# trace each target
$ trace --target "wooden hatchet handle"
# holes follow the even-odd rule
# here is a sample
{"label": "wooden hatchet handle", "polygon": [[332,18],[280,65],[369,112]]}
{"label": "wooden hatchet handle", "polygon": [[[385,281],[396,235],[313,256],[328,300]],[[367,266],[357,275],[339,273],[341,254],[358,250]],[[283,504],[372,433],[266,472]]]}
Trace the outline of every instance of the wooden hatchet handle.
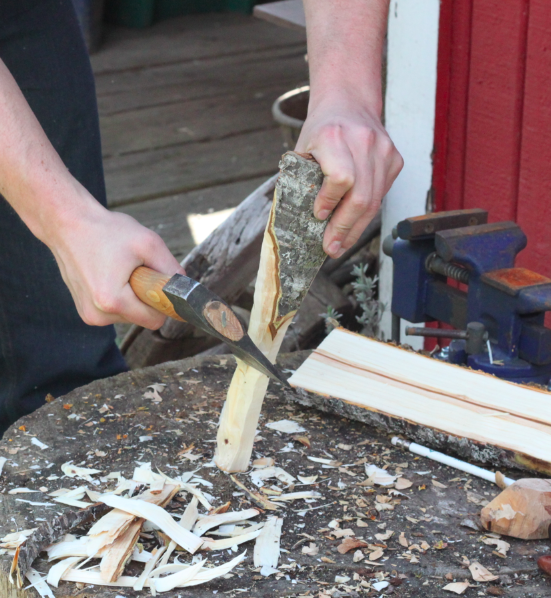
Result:
{"label": "wooden hatchet handle", "polygon": [[172,276],[163,274],[147,267],[142,266],[135,269],[130,278],[130,284],[134,292],[140,300],[160,312],[174,319],[185,322],[176,312],[171,302],[163,291],[163,288]]}

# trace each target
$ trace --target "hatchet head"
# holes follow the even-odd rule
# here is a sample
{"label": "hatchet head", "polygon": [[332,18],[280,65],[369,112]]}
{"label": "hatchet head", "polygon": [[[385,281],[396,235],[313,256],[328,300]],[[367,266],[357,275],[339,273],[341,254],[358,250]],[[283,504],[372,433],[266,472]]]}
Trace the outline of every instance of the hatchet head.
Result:
{"label": "hatchet head", "polygon": [[260,372],[289,387],[286,379],[277,367],[272,364],[268,359],[252,341],[234,312],[222,299],[199,282],[181,274],[176,274],[163,286],[163,291],[170,301],[177,314],[184,320],[226,343],[234,355]]}

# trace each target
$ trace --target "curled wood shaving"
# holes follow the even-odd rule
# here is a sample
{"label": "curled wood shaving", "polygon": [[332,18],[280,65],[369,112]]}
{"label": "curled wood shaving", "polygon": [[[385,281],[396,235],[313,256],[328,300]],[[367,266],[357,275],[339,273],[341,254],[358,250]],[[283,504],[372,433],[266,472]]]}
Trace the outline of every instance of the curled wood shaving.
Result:
{"label": "curled wood shaving", "polygon": [[79,467],[72,464],[72,461],[62,464],[61,469],[66,476],[72,478],[78,478],[83,479],[91,483],[96,484],[100,483],[96,480],[93,480],[91,476],[101,473],[101,470]]}
{"label": "curled wood shaving", "polygon": [[243,520],[247,520],[256,516],[260,513],[257,509],[251,508],[251,509],[240,511],[228,512],[216,515],[210,515],[199,518],[193,529],[193,533],[201,537],[206,531],[224,524],[234,523]]}
{"label": "curled wood shaving", "polygon": [[56,564],[51,567],[49,571],[46,579],[47,583],[57,588],[60,580],[64,574],[65,574],[78,563],[83,560],[84,556],[76,556],[74,557],[70,557],[60,561]]}
{"label": "curled wood shaving", "polygon": [[260,522],[260,523],[244,527],[236,525],[225,525],[221,526],[216,530],[208,532],[211,535],[234,537],[249,533],[260,529],[264,526],[264,522]]}
{"label": "curled wood shaving", "polygon": [[134,591],[141,591],[149,575],[153,570],[158,561],[165,551],[166,547],[159,548],[161,549],[154,548],[151,554],[151,558],[145,565],[144,570],[137,580],[133,587]]}
{"label": "curled wood shaving", "polygon": [[205,539],[201,548],[203,550],[209,550],[211,551],[228,549],[235,545],[238,545],[257,538],[263,529],[258,529],[258,530],[234,537],[226,538],[217,540]]}
{"label": "curled wood shaving", "polygon": [[[207,582],[217,577],[224,576],[244,560],[246,551],[230,561],[217,567],[200,569],[191,580],[180,582],[168,589],[159,589],[159,582],[167,582],[166,585],[169,586],[174,583],[174,580],[170,580],[170,576],[160,579],[156,579],[157,571],[153,571],[145,582],[143,587],[154,588],[159,592],[167,591],[176,587],[185,587],[197,585]],[[115,582],[107,582],[102,579],[98,571],[85,571],[70,569],[62,578],[62,580],[76,582],[93,585],[120,588],[133,588],[138,578],[132,577],[122,576]],[[162,572],[166,572],[175,565],[167,565]],[[180,565],[178,566],[184,568],[189,568],[189,566]]]}
{"label": "curled wood shaving", "polygon": [[[194,496],[186,508],[180,520],[179,525],[190,532],[198,519],[198,511],[197,507],[198,503],[198,499]],[[177,543],[171,540],[166,552],[160,562],[160,566],[166,565],[172,553],[177,547]]]}
{"label": "curled wood shaving", "polygon": [[48,561],[52,561],[69,557],[88,557],[88,549],[87,545],[89,538],[85,536],[81,537],[81,538],[73,540],[64,540],[49,546],[46,550],[48,555]]}
{"label": "curled wood shaving", "polygon": [[267,467],[262,469],[253,470],[250,475],[252,481],[257,487],[261,487],[264,481],[271,478],[275,478],[277,479],[285,484],[292,484],[296,479],[292,475],[287,473],[286,471],[279,467]]}
{"label": "curled wood shaving", "polygon": [[187,583],[197,576],[199,572],[203,567],[204,560],[201,560],[187,568],[161,579],[152,579],[151,583],[156,591],[161,592],[165,592]]}
{"label": "curled wood shaving", "polygon": [[183,548],[193,554],[201,546],[202,542],[197,536],[179,526],[169,513],[159,506],[141,500],[133,499],[127,499],[111,495],[102,495],[101,501],[109,506],[124,511],[133,515],[150,521],[156,525],[174,541]]}
{"label": "curled wood shaving", "polygon": [[256,539],[254,550],[254,566],[262,568],[260,574],[266,576],[276,572],[280,554],[280,542],[283,519],[276,516],[268,517],[268,519]]}
{"label": "curled wood shaving", "polygon": [[272,501],[276,502],[277,501],[292,501],[301,499],[305,499],[318,498],[322,496],[321,493],[313,491],[304,491],[302,492],[296,492],[284,494],[278,496],[273,498]]}
{"label": "curled wood shaving", "polygon": [[47,584],[45,578],[42,577],[39,572],[31,567],[29,567],[25,574],[27,578],[31,583],[30,587],[34,587],[38,592],[42,598],[56,598]]}

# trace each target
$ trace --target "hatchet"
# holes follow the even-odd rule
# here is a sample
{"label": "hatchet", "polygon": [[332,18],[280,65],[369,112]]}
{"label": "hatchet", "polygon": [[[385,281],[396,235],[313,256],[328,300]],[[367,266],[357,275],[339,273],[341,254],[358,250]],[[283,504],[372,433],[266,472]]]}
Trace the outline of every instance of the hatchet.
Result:
{"label": "hatchet", "polygon": [[131,274],[130,284],[134,292],[140,300],[163,314],[180,321],[185,321],[191,324],[226,343],[234,355],[260,372],[289,387],[284,375],[275,367],[252,341],[234,312],[220,297],[199,282],[184,275],[176,274],[171,277],[146,267],[140,266]]}

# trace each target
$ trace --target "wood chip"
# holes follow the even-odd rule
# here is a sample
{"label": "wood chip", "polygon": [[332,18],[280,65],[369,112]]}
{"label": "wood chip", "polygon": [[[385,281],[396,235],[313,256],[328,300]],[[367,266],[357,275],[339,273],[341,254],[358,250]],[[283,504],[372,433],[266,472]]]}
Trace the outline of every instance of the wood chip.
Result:
{"label": "wood chip", "polygon": [[487,545],[495,545],[497,551],[503,556],[507,556],[507,553],[511,545],[507,542],[503,540],[489,537],[484,537],[481,541]]}
{"label": "wood chip", "polygon": [[378,560],[380,558],[384,555],[384,552],[382,548],[378,548],[372,552],[368,555],[369,560],[374,561]]}
{"label": "wood chip", "polygon": [[311,543],[307,546],[303,546],[302,549],[302,554],[305,554],[309,556],[317,556],[319,552],[319,547],[313,542],[309,542]]}
{"label": "wood chip", "polygon": [[454,593],[460,595],[464,593],[471,585],[469,582],[465,581],[466,582],[457,582],[448,584],[442,588],[443,590]]}
{"label": "wood chip", "polygon": [[401,477],[395,482],[395,488],[398,490],[402,490],[410,488],[413,484],[413,483],[405,478]]}
{"label": "wood chip", "polygon": [[480,582],[488,582],[496,580],[500,577],[494,575],[479,563],[477,562],[472,562],[469,567],[471,573],[474,580]]}
{"label": "wood chip", "polygon": [[435,487],[439,488],[444,489],[448,488],[448,486],[434,479],[432,479],[432,485]]}
{"label": "wood chip", "polygon": [[340,554],[345,554],[351,550],[367,547],[368,544],[365,541],[350,537],[346,537],[343,541],[338,547],[337,549]]}
{"label": "wood chip", "polygon": [[101,473],[101,470],[80,467],[73,465],[72,461],[62,465],[61,469],[66,476],[72,478],[78,478],[83,479],[91,483],[97,484],[99,482],[97,480],[93,480],[91,476]]}
{"label": "wood chip", "polygon": [[273,430],[288,434],[294,434],[307,431],[297,423],[291,420],[280,420],[280,421],[268,423],[265,427]]}

